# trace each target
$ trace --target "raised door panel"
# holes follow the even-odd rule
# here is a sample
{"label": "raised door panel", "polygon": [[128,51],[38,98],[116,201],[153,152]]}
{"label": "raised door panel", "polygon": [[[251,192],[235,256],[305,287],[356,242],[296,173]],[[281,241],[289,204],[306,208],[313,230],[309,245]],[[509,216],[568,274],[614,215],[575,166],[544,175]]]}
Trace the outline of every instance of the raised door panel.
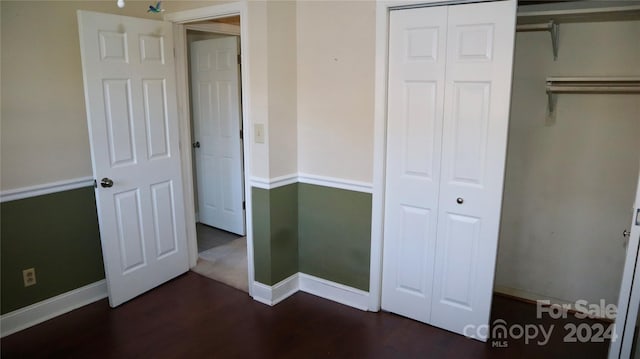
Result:
{"label": "raised door panel", "polygon": [[506,151],[515,27],[515,1],[500,1],[496,2],[449,6],[445,107],[438,215],[438,229],[432,309],[432,324],[462,334],[467,325],[476,327],[488,324],[490,312],[497,247]]}
{"label": "raised door panel", "polygon": [[444,95],[445,47],[447,7],[392,11],[390,17],[389,84],[388,94],[386,183],[382,305],[383,309],[426,322],[430,319],[436,230],[438,191],[440,173],[441,137]]}

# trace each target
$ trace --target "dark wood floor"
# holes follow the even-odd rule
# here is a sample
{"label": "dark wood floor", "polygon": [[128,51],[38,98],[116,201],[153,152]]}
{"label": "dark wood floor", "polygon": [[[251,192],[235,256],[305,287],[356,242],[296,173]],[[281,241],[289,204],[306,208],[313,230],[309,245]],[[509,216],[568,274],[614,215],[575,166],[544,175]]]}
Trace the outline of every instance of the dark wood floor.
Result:
{"label": "dark wood floor", "polygon": [[536,320],[535,306],[501,297],[494,298],[493,319],[502,318],[510,325],[520,323],[554,324],[556,328],[549,344],[539,347],[535,342],[525,345],[524,339],[508,339],[507,348],[492,348],[491,342],[485,343],[477,341],[388,313],[376,313],[364,312],[304,293],[298,293],[274,307],[269,307],[254,301],[245,293],[190,272],[116,309],[110,309],[105,299],[2,339],[0,343],[2,358],[40,358],[44,357],[77,358],[606,358],[608,343],[563,343],[565,321]]}

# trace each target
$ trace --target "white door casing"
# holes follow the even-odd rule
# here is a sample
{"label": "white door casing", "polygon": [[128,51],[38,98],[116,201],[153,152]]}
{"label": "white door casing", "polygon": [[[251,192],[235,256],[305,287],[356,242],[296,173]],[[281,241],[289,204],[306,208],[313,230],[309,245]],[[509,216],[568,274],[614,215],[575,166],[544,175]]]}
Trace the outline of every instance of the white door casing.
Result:
{"label": "white door casing", "polygon": [[[498,236],[506,150],[515,28],[516,1],[495,2],[392,11],[390,16],[387,145],[382,300],[382,308],[465,335],[465,327],[487,325],[489,320]],[[488,339],[472,331],[467,331],[481,340]]]}
{"label": "white door casing", "polygon": [[[96,197],[104,262],[111,306],[116,306],[188,270],[188,262],[179,143],[172,36],[172,24],[165,22],[90,12],[78,10],[78,16],[87,116],[94,176],[97,180]],[[99,185],[102,178],[113,179],[113,187],[105,188]]]}
{"label": "white door casing", "polygon": [[632,210],[632,218],[629,230],[629,237],[625,262],[618,300],[617,313],[612,341],[610,345],[608,358],[613,359],[631,357],[631,353],[634,345],[638,313],[640,304],[640,259],[639,255],[640,241],[640,174],[639,172],[635,198]]}
{"label": "white door casing", "polygon": [[199,222],[241,235],[245,235],[245,215],[243,207],[244,196],[243,185],[241,126],[239,92],[239,66],[237,62],[238,47],[237,36],[226,37],[192,42],[191,47],[191,74],[194,128],[194,139],[199,145],[195,150],[198,196]]}

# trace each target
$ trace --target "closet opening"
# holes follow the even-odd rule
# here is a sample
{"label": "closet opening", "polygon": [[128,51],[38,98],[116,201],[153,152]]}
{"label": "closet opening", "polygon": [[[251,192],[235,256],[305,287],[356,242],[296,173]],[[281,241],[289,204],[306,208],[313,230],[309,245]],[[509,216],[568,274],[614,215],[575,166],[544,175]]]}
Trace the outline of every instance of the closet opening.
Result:
{"label": "closet opening", "polygon": [[[555,60],[549,34],[541,32],[518,32],[516,36],[512,95],[499,244],[495,277],[492,321],[496,320],[503,298],[517,299],[531,304],[542,323],[554,324],[552,313],[560,311],[572,319],[575,312],[589,314],[590,318],[572,320],[564,327],[556,325],[555,331],[561,332],[564,339],[593,345],[593,356],[606,357],[616,315],[627,252],[638,239],[630,240],[629,235],[640,169],[640,94],[636,91],[623,92],[597,87],[608,79],[635,78],[639,76],[640,49],[637,42],[640,35],[640,20],[636,18],[612,19],[589,18],[560,24],[558,56]],[[591,78],[592,91],[566,91],[556,87],[557,93],[552,100],[546,91],[548,78],[561,82],[576,79],[579,87],[583,78]],[[550,5],[531,5],[530,13],[564,14],[566,5],[559,10]],[[527,23],[522,7],[519,11],[519,22]]]}

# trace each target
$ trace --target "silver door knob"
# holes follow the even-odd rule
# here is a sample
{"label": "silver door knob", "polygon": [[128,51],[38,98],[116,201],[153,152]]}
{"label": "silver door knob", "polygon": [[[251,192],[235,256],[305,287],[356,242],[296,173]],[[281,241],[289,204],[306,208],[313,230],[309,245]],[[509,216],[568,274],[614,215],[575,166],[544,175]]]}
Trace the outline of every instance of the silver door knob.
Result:
{"label": "silver door knob", "polygon": [[456,199],[456,201],[458,204],[462,204],[464,201],[464,199],[459,197]]}
{"label": "silver door knob", "polygon": [[193,148],[200,148],[200,143],[201,142],[197,141],[196,142],[192,144]]}
{"label": "silver door knob", "polygon": [[623,237],[629,237],[630,235],[630,231],[629,231],[625,229],[623,232]]}
{"label": "silver door knob", "polygon": [[103,188],[109,188],[113,186],[113,181],[111,179],[104,177],[106,178],[102,178],[100,183]]}

